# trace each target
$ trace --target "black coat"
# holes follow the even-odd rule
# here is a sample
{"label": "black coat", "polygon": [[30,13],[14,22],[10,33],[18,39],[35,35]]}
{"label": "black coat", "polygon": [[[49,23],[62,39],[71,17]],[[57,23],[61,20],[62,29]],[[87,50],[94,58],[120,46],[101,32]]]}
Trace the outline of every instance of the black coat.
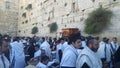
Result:
{"label": "black coat", "polygon": [[115,63],[120,62],[120,46],[116,52],[115,51],[114,59]]}

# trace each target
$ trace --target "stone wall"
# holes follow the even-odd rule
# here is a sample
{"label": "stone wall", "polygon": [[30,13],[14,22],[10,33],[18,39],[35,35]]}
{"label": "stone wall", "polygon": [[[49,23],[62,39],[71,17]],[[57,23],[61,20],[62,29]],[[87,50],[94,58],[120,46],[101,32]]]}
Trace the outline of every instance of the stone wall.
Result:
{"label": "stone wall", "polygon": [[18,0],[10,0],[12,1],[6,0],[0,0],[0,33],[3,34],[8,34],[14,36],[17,34],[17,30],[19,29],[17,29],[18,25],[18,9],[19,3],[18,5]]}
{"label": "stone wall", "polygon": [[[37,26],[39,29],[39,33],[38,31],[37,35],[42,36],[53,36],[53,37],[57,36],[57,37],[61,36],[61,30],[64,28],[79,28],[79,29],[83,35],[88,35],[86,34],[85,34],[83,30],[84,30],[84,22],[86,18],[87,18],[89,13],[97,8],[101,5],[105,8],[112,11],[114,15],[113,16],[111,20],[111,23],[108,29],[107,29],[98,36],[104,37],[103,36],[113,37],[111,36],[116,36],[120,37],[119,32],[120,34],[120,26],[119,28],[120,22],[119,24],[120,18],[119,20],[120,14],[120,0],[28,0],[21,0],[19,8],[20,12],[19,13],[19,19],[18,28],[19,32],[18,34],[22,36],[32,36],[31,31],[31,29],[35,26]],[[58,29],[57,32],[53,33],[51,33],[49,32],[49,28],[48,26],[55,21],[58,25]],[[28,10],[24,9],[30,4],[32,4],[32,9]],[[26,13],[26,18],[25,18],[21,15],[24,13]],[[28,20],[27,24],[26,21],[26,20]],[[23,6],[23,8],[20,7]]]}

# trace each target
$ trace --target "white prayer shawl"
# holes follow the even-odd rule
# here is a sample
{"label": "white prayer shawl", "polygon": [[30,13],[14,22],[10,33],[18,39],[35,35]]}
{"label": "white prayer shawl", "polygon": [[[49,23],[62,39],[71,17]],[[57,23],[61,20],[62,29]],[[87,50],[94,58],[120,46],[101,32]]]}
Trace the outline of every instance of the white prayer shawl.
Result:
{"label": "white prayer shawl", "polygon": [[64,49],[68,47],[68,45],[69,47],[68,42],[64,42],[63,47],[61,48],[63,48],[62,50],[64,53]]}
{"label": "white prayer shawl", "polygon": [[59,56],[58,51],[61,50],[62,50],[63,53],[63,43],[62,45],[61,43],[57,45],[56,56],[57,61],[60,62],[59,59],[60,59]]}
{"label": "white prayer shawl", "polygon": [[54,63],[55,63],[54,59],[53,61],[48,62],[47,66],[49,67],[50,66]]}
{"label": "white prayer shawl", "polygon": [[81,41],[82,47],[85,47],[83,48],[87,47],[86,44],[86,42],[85,41]]}
{"label": "white prayer shawl", "polygon": [[[114,48],[116,52],[119,47],[118,43],[115,44],[113,41],[110,43],[110,49],[112,53],[113,54],[114,54],[113,50]],[[113,48],[112,49],[112,47],[113,47]]]}
{"label": "white prayer shawl", "polygon": [[77,49],[78,54],[80,54],[82,50],[83,49]]}
{"label": "white prayer shawl", "polygon": [[36,68],[48,68],[47,65],[44,64],[40,62],[36,65]]}
{"label": "white prayer shawl", "polygon": [[4,65],[1,58],[3,56],[4,61],[6,68],[9,68],[10,64],[7,58],[2,54],[0,54],[0,68],[4,68]]}
{"label": "white prayer shawl", "polygon": [[111,53],[110,48],[110,44],[107,44],[107,62],[111,62]]}
{"label": "white prayer shawl", "polygon": [[77,59],[76,64],[76,68],[81,68],[85,62],[90,68],[102,68],[102,64],[100,59],[95,52],[94,52],[87,47],[84,49],[83,49]]}
{"label": "white prayer shawl", "polygon": [[[41,56],[41,50],[39,50],[34,53],[34,58]],[[35,58],[34,60],[36,60]]]}
{"label": "white prayer shawl", "polygon": [[60,43],[60,44],[57,45],[57,50],[62,50],[63,46],[64,45]]}
{"label": "white prayer shawl", "polygon": [[76,61],[78,56],[78,52],[77,51],[74,47],[73,45],[68,45],[67,49],[66,47],[63,53],[62,59],[60,65],[60,66],[71,67],[75,67],[76,65]]}
{"label": "white prayer shawl", "polygon": [[[9,46],[10,46],[10,63],[12,63],[14,56],[14,52],[12,51],[13,49],[12,50],[13,44],[13,42],[11,42]],[[13,52],[13,53],[12,54],[12,52]]]}
{"label": "white prayer shawl", "polygon": [[37,67],[33,65],[29,65],[24,68],[35,68]]}
{"label": "white prayer shawl", "polygon": [[40,49],[45,49],[45,52],[48,57],[51,58],[51,51],[49,43],[46,41],[45,41],[41,44]]}
{"label": "white prayer shawl", "polygon": [[20,42],[14,41],[16,42],[11,43],[12,51],[10,59],[11,63],[14,61],[15,61],[14,66],[14,68],[24,68],[25,64],[25,60],[24,47],[22,43]]}
{"label": "white prayer shawl", "polygon": [[106,46],[106,61],[109,62],[111,61],[111,54],[110,49],[110,45],[105,43],[102,41],[101,41],[99,45],[99,47],[97,53],[99,56],[99,58],[105,58],[105,44]]}

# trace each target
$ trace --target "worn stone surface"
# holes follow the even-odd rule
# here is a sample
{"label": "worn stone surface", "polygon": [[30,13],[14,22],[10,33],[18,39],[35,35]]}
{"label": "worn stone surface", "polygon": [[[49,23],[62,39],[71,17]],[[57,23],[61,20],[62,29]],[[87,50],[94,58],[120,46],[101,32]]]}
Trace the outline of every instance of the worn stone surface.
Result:
{"label": "worn stone surface", "polygon": [[[120,29],[119,24],[120,19],[119,21],[120,14],[119,9],[120,11],[120,0],[112,1],[114,0],[33,0],[35,1],[31,0],[28,1],[26,0],[26,3],[25,1],[21,1],[20,6],[27,7],[28,4],[32,4],[32,10],[29,11],[24,9],[19,11],[20,15],[22,14],[20,13],[26,12],[26,18],[21,17],[23,16],[19,16],[19,30],[21,30],[20,35],[25,36],[27,36],[25,35],[31,36],[31,31],[32,27],[37,26],[38,26],[39,29],[39,33],[38,31],[37,35],[44,36],[60,36],[61,30],[64,28],[79,28],[79,29],[82,33],[83,34],[88,35],[83,32],[84,26],[84,22],[86,18],[87,18],[89,13],[97,8],[101,5],[105,8],[110,10],[113,11],[114,14],[111,20],[111,23],[109,28],[100,34],[100,36],[119,36],[120,31],[118,30]],[[55,22],[58,24],[58,28],[57,32],[50,34],[48,24]],[[24,23],[27,18],[28,22],[26,25],[26,23],[22,24],[23,21]]]}
{"label": "worn stone surface", "polygon": [[17,33],[17,29],[18,31],[17,27],[18,29],[18,9],[19,3],[18,5],[18,0],[0,0],[0,33],[3,34],[8,34],[13,36],[14,34],[14,37]]}

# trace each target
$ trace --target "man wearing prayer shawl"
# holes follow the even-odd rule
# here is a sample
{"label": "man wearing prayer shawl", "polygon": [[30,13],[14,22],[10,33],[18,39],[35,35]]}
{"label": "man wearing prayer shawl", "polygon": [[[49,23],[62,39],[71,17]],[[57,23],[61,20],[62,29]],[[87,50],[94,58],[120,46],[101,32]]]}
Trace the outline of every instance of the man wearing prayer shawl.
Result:
{"label": "man wearing prayer shawl", "polygon": [[9,68],[10,64],[8,60],[4,54],[5,50],[6,51],[8,47],[9,46],[5,44],[5,40],[0,40],[0,68]]}
{"label": "man wearing prayer shawl", "polygon": [[96,53],[99,46],[98,41],[95,39],[90,39],[92,40],[88,41],[87,47],[83,49],[77,59],[76,66],[76,68],[102,68],[102,64],[100,59],[97,55]]}
{"label": "man wearing prayer shawl", "polygon": [[60,65],[61,68],[76,68],[76,62],[78,55],[77,48],[80,48],[81,47],[80,42],[81,44],[80,34],[78,33],[76,34],[74,34],[70,35],[69,40],[69,45],[64,49],[62,59]]}
{"label": "man wearing prayer shawl", "polygon": [[25,60],[24,47],[23,43],[19,42],[19,37],[17,37],[12,41],[15,41],[10,44],[11,48],[10,59],[11,64],[13,67],[14,68],[24,68],[25,66]]}
{"label": "man wearing prayer shawl", "polygon": [[42,38],[43,42],[40,47],[40,49],[44,49],[45,51],[46,56],[48,56],[51,60],[51,51],[49,43],[44,39],[46,38]]}

